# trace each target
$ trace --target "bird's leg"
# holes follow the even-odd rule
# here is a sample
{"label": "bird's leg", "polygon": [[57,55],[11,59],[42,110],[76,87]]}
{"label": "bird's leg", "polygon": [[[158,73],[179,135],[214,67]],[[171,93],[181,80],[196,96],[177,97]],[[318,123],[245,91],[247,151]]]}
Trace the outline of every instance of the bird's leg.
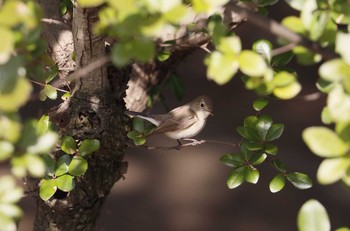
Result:
{"label": "bird's leg", "polygon": [[192,146],[196,146],[202,143],[200,142],[202,141],[195,140],[197,139],[186,138],[182,140],[187,141],[188,141],[192,142]]}

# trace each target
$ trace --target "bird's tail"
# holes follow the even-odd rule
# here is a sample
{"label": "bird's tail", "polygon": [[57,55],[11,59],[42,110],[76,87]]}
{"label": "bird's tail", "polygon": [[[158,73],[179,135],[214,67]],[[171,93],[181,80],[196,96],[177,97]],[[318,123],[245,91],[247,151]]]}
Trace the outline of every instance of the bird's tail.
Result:
{"label": "bird's tail", "polygon": [[153,124],[157,126],[160,124],[160,121],[159,121],[154,118],[150,116],[145,114],[146,113],[139,112],[129,111],[125,111],[125,114],[131,117],[137,117],[148,121]]}

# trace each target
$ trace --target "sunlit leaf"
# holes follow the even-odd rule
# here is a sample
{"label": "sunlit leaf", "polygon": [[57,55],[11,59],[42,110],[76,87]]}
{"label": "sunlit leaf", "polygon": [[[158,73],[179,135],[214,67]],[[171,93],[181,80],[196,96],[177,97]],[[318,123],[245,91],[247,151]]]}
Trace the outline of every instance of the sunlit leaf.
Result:
{"label": "sunlit leaf", "polygon": [[265,108],[268,104],[268,100],[265,98],[260,98],[256,99],[253,103],[253,108],[257,111],[259,111]]}
{"label": "sunlit leaf", "polygon": [[265,60],[259,55],[253,51],[245,50],[240,53],[239,58],[239,67],[242,72],[246,75],[247,75],[251,77],[259,77],[263,76],[266,71],[267,71],[268,67]]}
{"label": "sunlit leaf", "polygon": [[270,116],[266,115],[261,115],[263,116],[259,116],[258,119],[256,126],[256,130],[257,130],[262,140],[265,140],[268,132],[272,125],[272,121],[273,122]]}
{"label": "sunlit leaf", "polygon": [[8,29],[4,27],[0,27],[0,37],[2,38],[2,42],[0,44],[0,64],[4,64],[9,60],[14,49],[15,40],[14,37],[13,33]]}
{"label": "sunlit leaf", "polygon": [[54,132],[50,131],[40,136],[35,144],[27,147],[27,151],[28,153],[37,154],[41,154],[50,152],[53,148],[57,142],[58,138],[58,135]]}
{"label": "sunlit leaf", "polygon": [[332,157],[341,156],[345,154],[349,149],[349,145],[340,139],[337,134],[330,129],[325,127],[309,127],[304,130],[302,134],[303,139],[312,152],[319,156],[324,157]]}
{"label": "sunlit leaf", "polygon": [[100,146],[100,141],[97,139],[85,139],[87,140],[83,140],[79,147],[79,155],[84,156],[88,155],[98,150],[99,150]]}
{"label": "sunlit leaf", "polygon": [[264,57],[265,57],[268,62],[270,62],[272,57],[272,56],[271,52],[273,48],[271,42],[267,40],[259,40],[255,42],[254,42],[253,46],[253,50]]}
{"label": "sunlit leaf", "polygon": [[1,141],[0,139],[0,162],[7,159],[11,156],[14,151],[15,148],[14,147],[12,143],[7,141]]}
{"label": "sunlit leaf", "polygon": [[293,83],[284,87],[278,87],[274,88],[273,93],[275,96],[281,99],[287,100],[288,99],[294,98],[301,90],[301,85],[297,82],[293,82]]}
{"label": "sunlit leaf", "polygon": [[272,141],[278,139],[279,139],[282,134],[284,130],[284,125],[282,124],[273,124],[268,131],[265,138],[266,141]]}
{"label": "sunlit leaf", "polygon": [[207,73],[208,79],[214,80],[217,84],[221,85],[225,84],[230,81],[237,71],[239,66],[238,60],[233,56],[229,55],[225,55],[217,51],[213,51],[205,60],[205,64],[208,66]]}
{"label": "sunlit leaf", "polygon": [[80,7],[96,7],[106,2],[106,0],[77,0],[78,3]]}
{"label": "sunlit leaf", "polygon": [[304,203],[299,212],[297,220],[298,220],[298,230],[301,231],[327,231],[331,230],[331,227],[328,215],[326,210],[317,200],[311,199]]}
{"label": "sunlit leaf", "polygon": [[74,189],[75,186],[74,177],[70,175],[66,174],[61,176],[60,176],[54,179],[54,183],[57,187],[59,189],[65,192],[68,192]]}
{"label": "sunlit leaf", "polygon": [[296,172],[292,172],[294,173],[288,173],[286,177],[296,188],[301,189],[307,189],[312,187],[312,182],[310,178],[305,174]]}
{"label": "sunlit leaf", "polygon": [[6,111],[9,112],[17,111],[20,107],[26,103],[29,98],[30,94],[32,90],[32,86],[27,79],[23,78],[19,78],[14,89],[10,93],[6,93],[0,94],[0,110]]}
{"label": "sunlit leaf", "polygon": [[57,185],[56,187],[54,179],[43,179],[40,184],[39,195],[42,200],[46,201],[50,199],[55,193],[57,190]]}
{"label": "sunlit leaf", "polygon": [[27,169],[31,176],[36,177],[42,177],[45,175],[46,169],[45,163],[43,159],[40,156],[31,154],[26,154],[28,155],[25,155]]}
{"label": "sunlit leaf", "polygon": [[339,180],[344,176],[345,176],[346,172],[350,166],[350,158],[344,157],[339,157],[341,158],[337,158],[327,159],[323,160],[320,165],[317,172],[317,179],[320,184],[325,184],[325,185],[334,183]]}
{"label": "sunlit leaf", "polygon": [[39,120],[37,124],[37,125],[36,129],[38,134],[41,135],[45,134],[48,130],[50,125],[49,116],[45,115],[43,115]]}
{"label": "sunlit leaf", "polygon": [[57,160],[57,163],[55,171],[55,176],[60,176],[67,173],[69,168],[69,165],[71,161],[71,156],[67,154],[66,154],[62,156]]}
{"label": "sunlit leaf", "polygon": [[256,184],[258,182],[259,178],[259,171],[255,168],[251,166],[248,166],[244,167],[244,177],[245,181],[250,182],[248,183]]}
{"label": "sunlit leaf", "polygon": [[69,165],[69,173],[74,176],[79,176],[83,175],[86,171],[88,167],[88,163],[83,157],[79,156],[74,156],[70,164]]}
{"label": "sunlit leaf", "polygon": [[276,175],[271,181],[269,185],[269,188],[272,193],[275,193],[280,191],[284,188],[285,184],[285,179],[286,179],[284,175],[280,173]]}
{"label": "sunlit leaf", "polygon": [[47,97],[53,100],[57,99],[57,91],[52,85],[46,84],[44,88],[45,93]]}
{"label": "sunlit leaf", "polygon": [[230,189],[233,189],[241,185],[244,181],[244,174],[243,167],[239,167],[241,168],[233,169],[229,175],[227,180],[227,184]]}
{"label": "sunlit leaf", "polygon": [[336,36],[336,43],[335,41],[336,47],[336,52],[339,53],[344,60],[347,64],[350,64],[350,47],[347,45],[350,44],[350,33],[348,33],[338,32]]}
{"label": "sunlit leaf", "polygon": [[76,152],[77,146],[75,141],[73,137],[69,136],[65,136],[62,138],[61,147],[62,151],[63,151],[68,154],[74,154]]}

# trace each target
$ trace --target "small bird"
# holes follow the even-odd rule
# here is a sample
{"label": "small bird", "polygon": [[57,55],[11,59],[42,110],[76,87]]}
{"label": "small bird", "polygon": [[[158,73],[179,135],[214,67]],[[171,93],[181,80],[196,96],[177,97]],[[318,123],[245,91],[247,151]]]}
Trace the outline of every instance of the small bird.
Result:
{"label": "small bird", "polygon": [[137,112],[127,111],[126,115],[138,117],[146,120],[157,126],[156,128],[150,135],[160,134],[164,134],[171,138],[179,141],[181,139],[187,139],[192,137],[196,135],[201,132],[204,127],[206,123],[207,117],[212,114],[213,110],[213,106],[211,98],[204,95],[200,96],[188,103],[178,107],[165,114],[161,114],[147,115],[143,113]]}

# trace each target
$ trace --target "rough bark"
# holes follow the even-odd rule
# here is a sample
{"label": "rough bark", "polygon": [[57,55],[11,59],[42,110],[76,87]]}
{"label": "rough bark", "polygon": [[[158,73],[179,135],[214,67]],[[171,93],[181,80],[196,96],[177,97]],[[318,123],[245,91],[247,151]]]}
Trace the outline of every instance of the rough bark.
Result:
{"label": "rough bark", "polygon": [[[85,76],[75,81],[75,86],[72,97],[50,112],[51,119],[58,126],[60,135],[69,135],[80,141],[89,138],[99,139],[101,143],[100,150],[94,153],[88,158],[89,167],[83,177],[75,178],[76,182],[75,189],[68,193],[56,193],[53,198],[46,202],[37,198],[37,209],[34,230],[94,230],[104,201],[114,183],[120,179],[126,171],[127,165],[123,160],[126,147],[126,134],[128,118],[124,115],[125,106],[124,99],[127,79],[121,71],[114,79],[119,94],[113,94],[107,74],[107,66],[105,65],[90,72]],[[105,55],[104,37],[92,35],[92,25],[97,19],[97,8],[83,9],[75,7],[73,14],[73,33],[75,49],[76,64],[77,68],[82,68],[93,60]],[[55,154],[56,158],[63,154],[59,150]]]}

